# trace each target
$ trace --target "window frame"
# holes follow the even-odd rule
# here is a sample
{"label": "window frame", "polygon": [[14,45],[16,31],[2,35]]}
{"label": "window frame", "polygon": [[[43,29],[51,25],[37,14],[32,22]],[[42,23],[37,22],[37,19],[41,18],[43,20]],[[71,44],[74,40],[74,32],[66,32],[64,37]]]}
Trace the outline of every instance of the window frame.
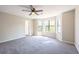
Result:
{"label": "window frame", "polygon": [[[40,32],[55,32],[56,30],[56,20],[54,20],[54,25],[50,25],[52,24],[50,23],[52,19],[50,20],[45,20],[48,21],[48,25],[47,26],[43,25],[46,23],[44,21],[40,21],[42,22],[42,26],[39,26],[38,24],[38,28],[41,27],[41,31],[37,30]],[[54,31],[51,31],[51,26],[53,28],[54,26]],[[46,27],[48,27],[47,31],[46,28]]]}

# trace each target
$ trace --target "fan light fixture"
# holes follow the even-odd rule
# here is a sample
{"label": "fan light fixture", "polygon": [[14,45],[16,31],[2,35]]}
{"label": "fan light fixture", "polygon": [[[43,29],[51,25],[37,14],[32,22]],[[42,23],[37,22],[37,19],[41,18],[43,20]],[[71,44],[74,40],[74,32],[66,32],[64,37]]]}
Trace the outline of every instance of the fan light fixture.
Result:
{"label": "fan light fixture", "polygon": [[29,16],[33,16],[31,15],[35,16],[36,15],[33,11],[32,14]]}
{"label": "fan light fixture", "polygon": [[44,11],[42,10],[36,10],[32,5],[28,6],[31,7],[29,9],[31,10],[25,10],[23,9],[22,11],[30,12],[29,16],[30,15],[40,15],[37,13],[42,12]]}

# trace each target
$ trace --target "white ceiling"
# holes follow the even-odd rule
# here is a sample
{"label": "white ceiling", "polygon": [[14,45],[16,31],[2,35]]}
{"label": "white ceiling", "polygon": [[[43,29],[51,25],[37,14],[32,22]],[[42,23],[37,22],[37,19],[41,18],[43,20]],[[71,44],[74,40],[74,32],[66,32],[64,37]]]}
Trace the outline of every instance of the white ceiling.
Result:
{"label": "white ceiling", "polygon": [[74,9],[76,6],[72,5],[33,5],[37,10],[40,9],[44,10],[43,11],[43,14],[39,15],[35,15],[29,16],[29,13],[28,12],[24,12],[21,10],[25,9],[29,9],[24,7],[30,7],[27,5],[22,5],[24,6],[16,5],[0,5],[0,11],[3,12],[10,13],[11,14],[20,16],[28,18],[46,18],[55,16],[66,11]]}

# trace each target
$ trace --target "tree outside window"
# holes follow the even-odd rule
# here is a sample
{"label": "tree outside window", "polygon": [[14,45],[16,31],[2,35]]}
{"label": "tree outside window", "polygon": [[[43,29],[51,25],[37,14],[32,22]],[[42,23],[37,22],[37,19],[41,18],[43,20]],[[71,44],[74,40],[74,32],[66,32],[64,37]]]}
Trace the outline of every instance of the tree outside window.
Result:
{"label": "tree outside window", "polygon": [[38,31],[41,32],[55,32],[55,20],[46,20],[44,21],[38,20]]}

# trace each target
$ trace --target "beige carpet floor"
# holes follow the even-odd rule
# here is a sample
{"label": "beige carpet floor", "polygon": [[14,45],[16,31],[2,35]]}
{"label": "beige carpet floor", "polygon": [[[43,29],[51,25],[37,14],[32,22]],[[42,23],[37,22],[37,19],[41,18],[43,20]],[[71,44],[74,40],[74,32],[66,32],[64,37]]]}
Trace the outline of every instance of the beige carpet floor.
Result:
{"label": "beige carpet floor", "polygon": [[41,36],[30,36],[23,38],[19,39],[6,42],[2,43],[0,43],[0,54],[77,54],[78,53],[77,50],[74,45],[69,44],[61,42],[55,39],[50,38]]}

